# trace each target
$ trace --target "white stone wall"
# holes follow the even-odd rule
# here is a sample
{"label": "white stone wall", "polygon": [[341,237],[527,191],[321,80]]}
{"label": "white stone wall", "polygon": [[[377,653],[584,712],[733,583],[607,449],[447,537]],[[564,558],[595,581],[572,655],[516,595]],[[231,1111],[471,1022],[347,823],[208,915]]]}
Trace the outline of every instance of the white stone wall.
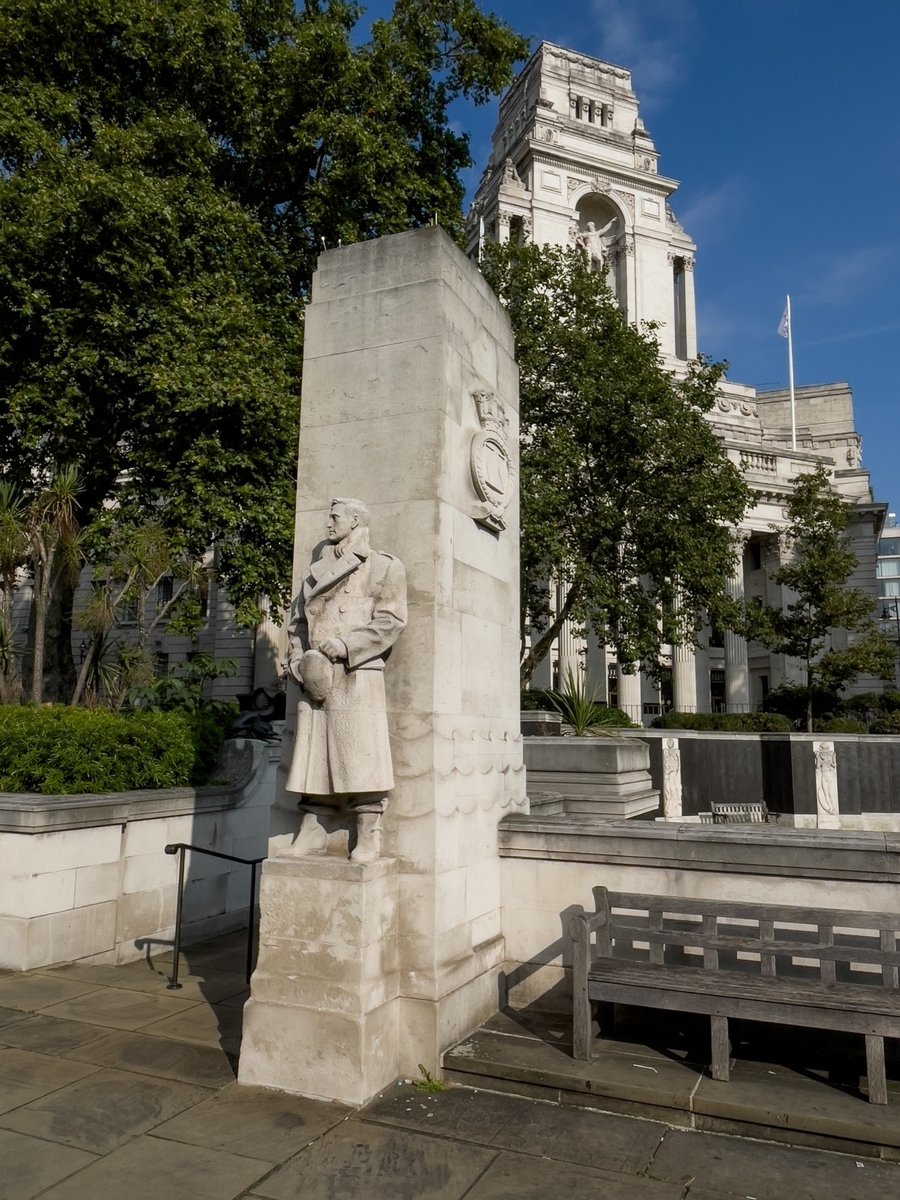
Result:
{"label": "white stone wall", "polygon": [[[174,933],[178,858],[164,854],[166,844],[184,842],[246,859],[265,856],[277,753],[261,743],[254,743],[255,766],[239,796],[223,794],[222,807],[216,810],[120,820],[90,827],[48,829],[42,832],[0,831],[0,967],[19,970],[68,961],[125,962],[142,956],[145,943],[170,943]],[[201,855],[187,854],[183,931],[185,941],[197,941],[246,924],[249,896],[249,868]],[[169,805],[188,809],[195,789],[172,789]],[[69,797],[73,821],[78,819],[78,797]],[[139,806],[143,793],[127,793]],[[4,796],[7,806],[19,798]]]}

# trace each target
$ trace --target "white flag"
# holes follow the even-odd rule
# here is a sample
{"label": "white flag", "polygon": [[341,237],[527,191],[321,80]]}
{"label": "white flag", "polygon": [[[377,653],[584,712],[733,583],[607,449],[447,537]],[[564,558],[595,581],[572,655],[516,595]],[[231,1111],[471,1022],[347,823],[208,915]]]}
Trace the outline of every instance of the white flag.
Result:
{"label": "white flag", "polygon": [[788,309],[786,306],[776,333],[785,338],[788,338],[789,334],[789,318]]}

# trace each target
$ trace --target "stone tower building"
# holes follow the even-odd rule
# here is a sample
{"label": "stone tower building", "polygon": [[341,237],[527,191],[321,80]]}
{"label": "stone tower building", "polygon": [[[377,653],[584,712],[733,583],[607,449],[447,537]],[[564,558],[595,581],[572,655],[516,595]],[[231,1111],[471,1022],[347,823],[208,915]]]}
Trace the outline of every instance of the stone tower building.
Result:
{"label": "stone tower building", "polygon": [[[468,253],[476,258],[485,240],[584,246],[597,270],[605,271],[619,304],[633,323],[655,320],[664,364],[677,373],[697,354],[694,276],[695,244],[680,225],[669,203],[679,184],[658,171],[658,152],[642,121],[629,70],[543,42],[502,100],[491,155],[467,218]],[[785,523],[784,504],[791,491],[790,480],[821,461],[831,470],[834,488],[853,505],[849,535],[860,565],[851,583],[876,595],[875,550],[886,506],[873,501],[868,474],[861,466],[861,439],[855,430],[850,386],[840,383],[796,389],[797,449],[791,447],[789,399],[784,391],[758,394],[754,388],[725,381],[711,418],[727,455],[741,467],[756,501],[735,533],[739,562],[728,586],[733,596],[757,595],[774,605],[790,602],[770,578],[788,551],[777,531]],[[768,689],[803,680],[799,665],[729,633],[719,637],[704,629],[697,647],[669,647],[664,659],[662,683],[625,673],[593,635],[584,640],[567,627],[534,678],[537,687],[560,683],[569,669],[586,669],[602,695],[644,724],[670,706],[682,711],[747,711],[757,708]],[[853,691],[880,688],[882,683],[864,677]]]}

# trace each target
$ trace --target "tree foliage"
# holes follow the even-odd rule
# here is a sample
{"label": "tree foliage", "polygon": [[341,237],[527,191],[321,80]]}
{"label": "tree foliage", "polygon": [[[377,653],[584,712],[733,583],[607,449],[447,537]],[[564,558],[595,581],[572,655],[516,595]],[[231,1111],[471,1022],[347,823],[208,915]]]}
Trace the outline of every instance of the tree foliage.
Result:
{"label": "tree foliage", "polygon": [[528,47],[501,22],[480,12],[473,0],[398,0],[390,20],[374,22],[368,40],[360,36],[361,7],[337,0],[0,0],[0,469],[25,491],[43,487],[58,468],[77,468],[81,482],[80,521],[86,527],[112,502],[130,523],[158,520],[183,556],[217,547],[217,570],[243,620],[253,622],[259,594],[285,602],[290,570],[303,304],[320,247],[381,235],[438,219],[453,233],[462,229],[460,169],[470,164],[467,138],[451,130],[447,106],[462,95],[480,103],[504,86]]}
{"label": "tree foliage", "polygon": [[[735,466],[726,459],[704,414],[712,408],[723,367],[702,362],[692,364],[683,380],[664,370],[652,328],[638,329],[628,323],[599,272],[591,272],[583,252],[574,249],[508,245],[488,247],[483,271],[508,311],[516,337],[520,373],[523,626],[523,682],[527,682],[566,619],[587,623],[618,652],[620,661],[657,669],[662,643],[693,640],[699,611],[724,624],[731,617],[722,579],[735,560],[729,525],[740,520],[750,497]],[[549,604],[549,580],[562,585],[563,604],[557,610]]]}
{"label": "tree foliage", "polygon": [[[792,547],[791,558],[773,573],[772,582],[787,590],[788,600],[780,609],[754,601],[746,606],[746,633],[773,652],[800,660],[806,673],[805,698],[807,732],[813,732],[814,698],[823,691],[835,693],[867,672],[888,680],[894,676],[894,648],[873,624],[874,597],[862,590],[845,586],[859,564],[845,533],[850,517],[850,506],[830,488],[825,468],[818,462],[815,471],[799,475],[792,481],[794,489],[786,504],[788,525],[778,531]],[[846,646],[834,646],[833,631],[844,631],[849,637]]]}

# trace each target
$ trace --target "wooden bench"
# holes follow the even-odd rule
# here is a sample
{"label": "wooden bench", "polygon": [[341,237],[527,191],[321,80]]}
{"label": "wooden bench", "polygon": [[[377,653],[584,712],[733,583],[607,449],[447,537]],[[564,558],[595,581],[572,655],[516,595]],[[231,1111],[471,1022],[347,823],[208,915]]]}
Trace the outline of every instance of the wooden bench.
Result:
{"label": "wooden bench", "polygon": [[[594,887],[595,914],[576,914],[569,926],[573,940],[574,1058],[591,1059],[593,1002],[620,1003],[710,1015],[711,1022],[711,1077],[728,1082],[730,1053],[728,1019],[735,1018],[863,1034],[865,1038],[869,1095],[872,1103],[887,1104],[883,1037],[900,1037],[900,989],[896,978],[900,957],[896,943],[900,915],[762,905],[613,892]],[[837,964],[865,965],[877,973],[853,973],[879,982],[868,984],[837,979]],[[703,965],[690,965],[695,956]]]}

